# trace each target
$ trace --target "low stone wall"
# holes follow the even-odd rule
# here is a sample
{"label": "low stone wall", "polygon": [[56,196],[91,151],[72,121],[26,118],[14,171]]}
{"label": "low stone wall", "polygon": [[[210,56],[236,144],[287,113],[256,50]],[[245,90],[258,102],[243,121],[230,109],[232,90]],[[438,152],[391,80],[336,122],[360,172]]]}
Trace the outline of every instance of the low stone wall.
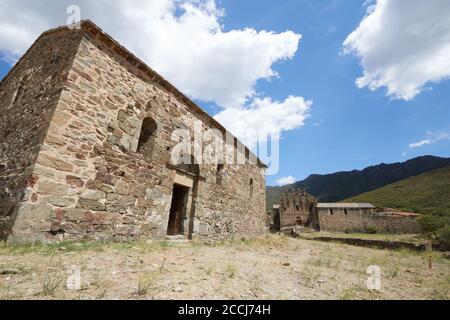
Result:
{"label": "low stone wall", "polygon": [[366,212],[365,210],[357,209],[334,209],[332,215],[330,210],[323,210],[319,209],[318,216],[319,214],[320,228],[321,231],[339,232],[360,232],[364,233],[371,229],[372,229],[378,233],[395,234],[416,234],[421,232],[416,216],[406,216],[394,215],[382,212]]}
{"label": "low stone wall", "polygon": [[401,249],[408,249],[418,251],[432,251],[432,245],[431,241],[414,242],[402,241],[396,241],[376,240],[372,239],[350,238],[326,237],[322,237],[305,237],[301,239],[320,241],[327,242],[335,242],[347,244],[357,246],[396,250]]}

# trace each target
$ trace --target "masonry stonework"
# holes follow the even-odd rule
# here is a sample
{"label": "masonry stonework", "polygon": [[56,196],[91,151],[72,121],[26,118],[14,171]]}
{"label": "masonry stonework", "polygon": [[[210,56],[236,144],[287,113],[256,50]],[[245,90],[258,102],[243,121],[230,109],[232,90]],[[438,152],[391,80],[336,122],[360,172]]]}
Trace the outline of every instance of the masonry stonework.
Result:
{"label": "masonry stonework", "polygon": [[418,215],[402,215],[391,212],[387,212],[384,210],[375,209],[371,210],[367,209],[349,208],[334,208],[332,214],[328,208],[319,208],[318,212],[321,229],[321,231],[340,232],[357,232],[364,233],[369,231],[378,233],[397,234],[415,234],[420,233],[420,228],[417,221]]}
{"label": "masonry stonework", "polygon": [[63,89],[63,84],[66,80],[81,37],[80,32],[73,32],[69,34],[54,32],[39,39],[1,82],[0,87],[0,239],[5,239],[11,229],[19,202],[35,199],[36,195],[32,195],[27,187],[33,188],[37,182],[37,177],[32,175],[36,158],[40,150]]}
{"label": "masonry stonework", "polygon": [[420,215],[409,213],[387,208],[377,208],[370,204],[340,203],[318,203],[316,199],[311,195],[302,190],[296,189],[292,189],[282,195],[280,205],[275,206],[271,218],[273,219],[272,230],[276,232],[285,229],[291,229],[294,227],[304,227],[319,231],[359,233],[373,232],[391,234],[416,234],[421,232],[418,222]]}
{"label": "masonry stonework", "polygon": [[[258,161],[241,164],[206,164],[197,160],[202,155],[192,154],[193,164],[180,166],[172,163],[171,154],[179,141],[173,141],[172,134],[176,129],[186,129],[192,137],[209,129],[216,129],[225,134],[224,128],[155,72],[141,62],[91,22],[84,21],[80,30],[61,28],[44,33],[9,75],[1,83],[1,109],[6,121],[24,128],[12,136],[5,136],[2,146],[11,149],[0,161],[1,175],[0,196],[7,204],[0,207],[4,233],[11,242],[51,242],[63,240],[130,240],[181,234],[187,237],[212,238],[216,239],[257,235],[265,232],[265,166]],[[38,84],[49,78],[48,91],[43,99],[46,103],[35,103],[36,93],[27,86],[23,87],[36,111],[29,115],[24,100],[13,107],[8,107],[11,97],[21,78],[27,71],[31,73],[32,82]],[[225,150],[235,157],[257,158],[234,138]],[[59,57],[61,66],[48,61],[52,46],[60,49]],[[27,138],[33,140],[25,155],[19,154],[23,148]],[[47,63],[52,66],[37,73],[30,69]],[[201,149],[207,148],[201,140]],[[14,110],[6,114],[3,110]],[[35,61],[33,65],[24,62]]]}
{"label": "masonry stonework", "polygon": [[300,189],[294,189],[282,196],[280,206],[280,228],[295,226],[307,227],[315,229],[318,229],[318,224],[316,208],[317,206],[317,200],[311,195]]}

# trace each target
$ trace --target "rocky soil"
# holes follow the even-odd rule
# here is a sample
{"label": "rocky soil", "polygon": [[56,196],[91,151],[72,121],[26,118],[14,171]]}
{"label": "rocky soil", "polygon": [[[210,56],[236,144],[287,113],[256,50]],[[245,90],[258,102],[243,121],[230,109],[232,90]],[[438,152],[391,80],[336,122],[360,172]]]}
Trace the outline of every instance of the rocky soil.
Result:
{"label": "rocky soil", "polygon": [[[438,253],[418,253],[404,250],[400,251],[377,250],[338,244],[287,238],[282,236],[268,236],[250,240],[214,243],[168,241],[116,244],[83,243],[79,244],[67,243],[49,247],[39,246],[8,246],[0,243],[0,299],[450,299],[450,261]],[[366,284],[368,276],[367,268],[375,264],[381,268],[381,290],[368,290]]]}

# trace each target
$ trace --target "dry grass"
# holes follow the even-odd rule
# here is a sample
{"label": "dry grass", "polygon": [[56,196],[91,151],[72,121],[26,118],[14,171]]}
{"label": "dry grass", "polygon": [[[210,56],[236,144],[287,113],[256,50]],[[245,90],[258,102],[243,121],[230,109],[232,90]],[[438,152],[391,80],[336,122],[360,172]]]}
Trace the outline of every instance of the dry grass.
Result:
{"label": "dry grass", "polygon": [[[266,235],[262,237],[204,244],[200,241],[185,243],[159,242],[144,242],[117,244],[113,243],[68,243],[52,246],[12,246],[0,245],[0,299],[33,299],[37,297],[45,299],[130,299],[143,298],[166,299],[448,299],[450,286],[450,262],[437,253],[431,253],[432,269],[429,269],[430,254],[405,250],[393,251],[354,247],[348,245],[287,238],[283,236]],[[382,272],[382,291],[369,291],[365,285],[368,276],[366,272],[369,265],[378,265]],[[74,265],[80,267],[82,275],[82,290],[67,290],[64,286],[68,269]]]}
{"label": "dry grass", "polygon": [[159,272],[149,272],[151,273],[146,273],[142,274],[139,278],[137,293],[137,295],[142,296],[146,296],[150,290],[154,288],[157,279],[160,274]]}

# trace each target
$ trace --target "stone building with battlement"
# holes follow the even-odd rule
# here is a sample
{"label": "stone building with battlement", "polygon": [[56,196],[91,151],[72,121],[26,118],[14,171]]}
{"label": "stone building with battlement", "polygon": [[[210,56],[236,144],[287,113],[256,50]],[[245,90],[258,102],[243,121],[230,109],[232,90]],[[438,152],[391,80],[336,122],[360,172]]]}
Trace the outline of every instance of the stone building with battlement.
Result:
{"label": "stone building with battlement", "polygon": [[420,215],[388,208],[377,208],[371,204],[367,203],[320,203],[311,195],[300,189],[292,189],[281,196],[280,205],[274,205],[271,221],[272,231],[276,232],[299,227],[312,229],[318,231],[357,233],[375,232],[379,233],[396,234],[415,234],[421,232],[418,222]]}
{"label": "stone building with battlement", "polygon": [[83,21],[78,29],[63,27],[44,32],[0,83],[0,237],[15,243],[43,242],[48,243],[64,240],[124,240],[145,239],[170,235],[216,239],[257,235],[265,232],[265,165],[237,139],[227,140],[226,151],[228,157],[245,159],[241,164],[202,163],[192,151],[191,163],[181,164],[173,163],[171,153],[179,141],[173,141],[172,133],[178,129],[185,129],[194,136],[195,125],[200,123],[200,132],[214,129],[230,137],[226,129],[167,81],[137,58],[90,21]]}

